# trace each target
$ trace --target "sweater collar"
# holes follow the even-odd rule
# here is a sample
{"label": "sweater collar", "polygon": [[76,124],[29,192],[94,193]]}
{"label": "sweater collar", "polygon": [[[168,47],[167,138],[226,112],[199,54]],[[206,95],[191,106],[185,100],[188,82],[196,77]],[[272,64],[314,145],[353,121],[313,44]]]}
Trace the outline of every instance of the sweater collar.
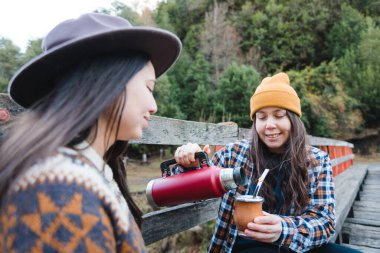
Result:
{"label": "sweater collar", "polygon": [[93,163],[96,167],[105,177],[108,181],[112,180],[113,176],[112,170],[109,166],[90,144],[88,142],[84,141],[83,142],[76,145],[75,144],[75,149],[76,149],[78,153],[82,155]]}

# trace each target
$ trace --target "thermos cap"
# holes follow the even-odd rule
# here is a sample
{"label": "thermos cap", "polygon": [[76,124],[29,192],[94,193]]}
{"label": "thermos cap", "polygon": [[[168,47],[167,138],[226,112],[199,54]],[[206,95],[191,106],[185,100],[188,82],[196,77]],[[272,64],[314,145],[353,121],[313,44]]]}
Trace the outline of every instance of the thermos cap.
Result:
{"label": "thermos cap", "polygon": [[254,197],[253,195],[240,195],[235,197],[235,201],[246,202],[263,202],[264,200],[264,198],[259,196]]}

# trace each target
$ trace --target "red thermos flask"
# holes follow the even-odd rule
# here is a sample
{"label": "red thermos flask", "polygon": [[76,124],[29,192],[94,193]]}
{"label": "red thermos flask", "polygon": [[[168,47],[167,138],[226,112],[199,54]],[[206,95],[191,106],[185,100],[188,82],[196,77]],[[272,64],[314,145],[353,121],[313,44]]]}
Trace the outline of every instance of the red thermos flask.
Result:
{"label": "red thermos flask", "polygon": [[148,184],[146,190],[146,195],[149,202],[153,207],[169,206],[220,197],[227,191],[237,187],[239,185],[243,185],[247,183],[247,178],[243,168],[222,168],[215,166],[210,166],[208,160],[207,154],[203,152],[199,152],[195,154],[195,158],[200,160],[200,168],[195,169],[183,172],[183,173],[172,175],[171,171],[169,166],[177,163],[174,159],[161,163],[162,178],[151,180]]}

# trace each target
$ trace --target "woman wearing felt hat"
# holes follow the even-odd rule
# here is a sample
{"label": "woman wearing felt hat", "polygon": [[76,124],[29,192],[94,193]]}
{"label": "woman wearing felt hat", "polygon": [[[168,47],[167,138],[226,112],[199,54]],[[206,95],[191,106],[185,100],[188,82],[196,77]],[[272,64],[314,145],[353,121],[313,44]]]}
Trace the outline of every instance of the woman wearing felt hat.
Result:
{"label": "woman wearing felt hat", "polygon": [[150,116],[158,110],[152,93],[156,78],[163,74],[178,58],[182,45],[175,35],[164,30],[154,28],[134,27],[124,19],[108,15],[91,13],[58,24],[42,41],[43,53],[22,67],[10,81],[9,92],[12,99],[28,109],[14,124],[9,135],[0,148],[0,196],[1,200],[0,219],[0,252],[145,252],[144,244],[139,227],[141,223],[141,213],[129,195],[122,158],[126,150],[128,140],[141,137],[143,128],[148,127]]}
{"label": "woman wearing felt hat", "polygon": [[[257,88],[250,101],[251,117],[253,121],[251,141],[243,140],[227,145],[215,154],[211,160],[212,164],[222,167],[243,167],[250,179],[248,185],[229,191],[223,196],[219,211],[214,234],[209,247],[209,252],[258,252],[262,253],[271,252],[359,252],[342,246],[327,243],[334,234],[335,212],[334,188],[330,160],[328,154],[314,147],[306,146],[306,132],[301,119],[301,109],[300,100],[295,90],[291,87],[288,76],[283,72],[270,77],[264,78]],[[268,168],[269,172],[264,181],[259,195],[264,197],[263,209],[266,213],[248,224],[248,229],[239,233],[233,219],[234,211],[234,200],[237,195],[252,195],[259,177]],[[177,149],[175,155],[176,161],[184,166],[195,166],[194,153],[202,150],[197,144],[188,144]],[[209,153],[209,147],[205,146],[203,150]]]}

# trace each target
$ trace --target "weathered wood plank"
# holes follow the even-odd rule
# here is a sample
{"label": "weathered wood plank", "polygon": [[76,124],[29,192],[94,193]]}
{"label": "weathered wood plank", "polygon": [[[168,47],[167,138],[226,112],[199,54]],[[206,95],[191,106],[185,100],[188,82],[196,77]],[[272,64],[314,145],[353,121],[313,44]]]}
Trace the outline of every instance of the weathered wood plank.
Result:
{"label": "weathered wood plank", "polygon": [[361,191],[360,196],[360,200],[367,201],[376,201],[380,203],[380,195],[378,194],[363,194]]}
{"label": "weathered wood plank", "polygon": [[369,185],[363,184],[362,191],[363,189],[363,192],[369,191],[367,192],[374,191],[380,191],[380,185]]}
{"label": "weathered wood plank", "polygon": [[150,244],[171,235],[181,232],[208,221],[216,218],[219,206],[220,198],[203,201],[195,204],[185,204],[146,214],[143,217],[142,233],[146,245]]}
{"label": "weathered wood plank", "polygon": [[380,220],[376,220],[363,218],[348,218],[347,217],[346,222],[358,224],[370,226],[375,226],[380,227]]}
{"label": "weathered wood plank", "polygon": [[376,213],[380,213],[380,208],[372,207],[366,207],[358,206],[354,205],[352,208],[354,212],[354,217],[356,217],[355,213],[356,214],[358,212]]}
{"label": "weathered wood plank", "polygon": [[345,171],[334,178],[334,182],[336,190],[336,191],[343,186],[348,184],[348,181],[355,183],[356,179],[357,176],[359,176],[361,180],[361,176],[363,176],[364,177],[363,180],[364,181],[368,168],[368,166],[364,164],[355,164]]}
{"label": "weathered wood plank", "polygon": [[375,212],[359,210],[355,211],[354,212],[354,218],[364,219],[375,220],[380,220],[380,214]]}
{"label": "weathered wood plank", "polygon": [[[372,226],[367,226],[359,224],[351,223],[345,223],[344,226],[345,232],[349,232],[351,233],[360,231],[365,233],[366,234],[370,234],[369,237],[376,238],[379,238],[380,240],[380,227]],[[374,236],[372,237],[372,235],[376,235]]]}
{"label": "weathered wood plank", "polygon": [[364,208],[365,210],[365,208],[380,209],[380,203],[375,201],[367,201],[362,200],[358,201],[355,201],[354,203],[354,207],[360,208]]}
{"label": "weathered wood plank", "polygon": [[338,175],[335,179],[336,188],[335,192],[336,204],[336,221],[335,225],[336,233],[333,237],[331,241],[335,241],[342,228],[344,221],[348,215],[352,205],[354,202],[361,185],[366,175],[368,166],[363,164],[358,164],[353,166],[352,166],[344,172]]}
{"label": "weathered wood plank", "polygon": [[351,223],[345,223],[342,229],[342,232],[348,234],[349,236],[349,243],[352,244],[370,247],[375,248],[379,248],[380,250],[380,227],[374,227]]}
{"label": "weathered wood plank", "polygon": [[379,176],[375,176],[371,175],[371,177],[365,180],[364,186],[365,185],[379,185],[380,183],[380,173]]}
{"label": "weathered wood plank", "polygon": [[321,137],[317,137],[309,135],[307,137],[307,142],[311,144],[309,145],[320,146],[345,146],[353,148],[353,144],[345,141],[335,140],[330,139]]}
{"label": "weathered wood plank", "polygon": [[344,162],[350,160],[354,159],[354,155],[352,154],[350,155],[349,155],[342,157],[336,158],[332,160],[331,161],[331,165],[334,166],[335,166]]}
{"label": "weathered wood plank", "polygon": [[362,246],[350,244],[341,244],[347,247],[359,250],[364,253],[379,253],[379,249],[373,248]]}
{"label": "weathered wood plank", "polygon": [[371,200],[375,201],[379,201],[380,203],[380,196],[378,192],[360,192],[360,200],[361,200],[367,201],[365,200],[373,201]]}
{"label": "weathered wood plank", "polygon": [[227,126],[218,124],[181,120],[162,117],[152,116],[147,129],[143,133],[143,139],[131,141],[131,143],[156,144],[167,145],[182,145],[190,142],[197,143],[202,145],[206,144],[215,145],[225,145],[225,144],[237,141],[239,137],[239,133],[238,126]]}
{"label": "weathered wood plank", "polygon": [[380,173],[380,164],[378,163],[374,163],[376,164],[372,164],[369,169],[369,170],[371,174],[373,173],[375,174]]}

